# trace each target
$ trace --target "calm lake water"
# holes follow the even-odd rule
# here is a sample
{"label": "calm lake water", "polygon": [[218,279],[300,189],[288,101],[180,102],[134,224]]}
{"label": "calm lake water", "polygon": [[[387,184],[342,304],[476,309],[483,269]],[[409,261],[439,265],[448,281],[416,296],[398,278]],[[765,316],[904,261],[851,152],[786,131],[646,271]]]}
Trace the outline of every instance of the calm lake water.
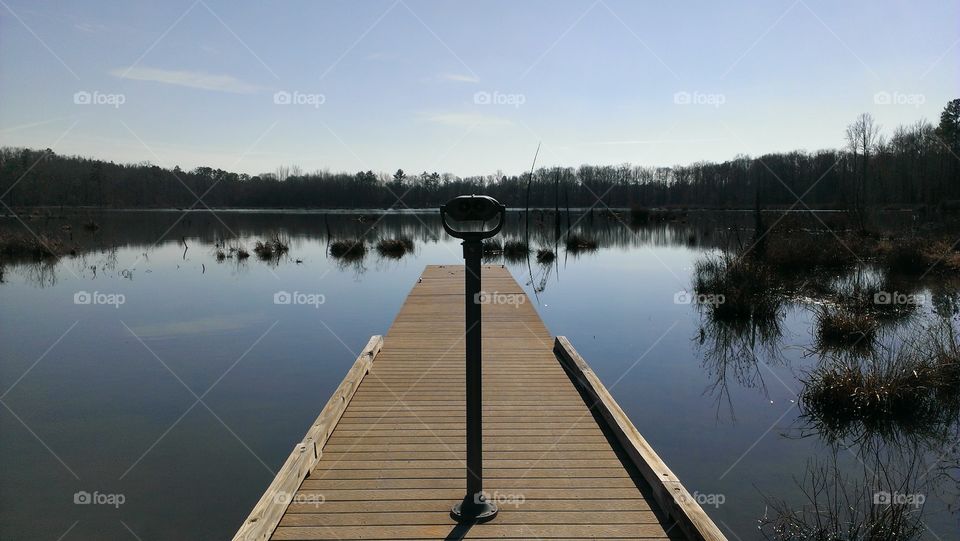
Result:
{"label": "calm lake water", "polygon": [[[371,334],[384,334],[426,264],[462,264],[459,242],[444,235],[435,213],[379,213],[118,211],[74,214],[66,218],[1,219],[3,229],[65,235],[67,223],[79,253],[50,264],[7,264],[0,293],[0,539],[223,539],[232,535],[340,381]],[[806,376],[822,359],[812,352],[814,309],[802,300],[787,305],[773,341],[726,341],[712,332],[701,309],[685,300],[696,260],[741,236],[733,226],[751,223],[749,214],[690,213],[687,219],[636,228],[597,213],[573,217],[575,228],[599,241],[596,252],[566,253],[561,241],[554,264],[505,262],[553,334],[568,336],[648,440],[730,539],[762,539],[759,523],[773,498],[798,507],[806,503],[800,488],[809,472],[824,468],[839,473],[868,510],[875,496],[876,469],[921,460],[893,490],[921,489],[923,504],[924,539],[960,539],[956,423],[947,428],[948,438],[893,445],[872,461],[856,442],[834,445],[802,416],[798,398]],[[414,240],[415,252],[395,261],[372,251],[360,262],[340,262],[328,255],[328,240],[363,235],[369,240],[405,236]],[[289,254],[278,261],[216,259],[217,245],[239,243],[251,250],[256,241],[278,235],[289,240]],[[553,246],[551,217],[533,212],[534,247]],[[315,305],[274,304],[274,295],[281,291],[315,294],[325,302]],[[521,214],[512,212],[503,237],[519,238],[523,232]],[[84,491],[105,503],[80,505],[73,502]],[[919,323],[938,319],[927,305]],[[81,225],[92,218],[100,227],[94,233]],[[753,343],[755,356],[742,354]]]}

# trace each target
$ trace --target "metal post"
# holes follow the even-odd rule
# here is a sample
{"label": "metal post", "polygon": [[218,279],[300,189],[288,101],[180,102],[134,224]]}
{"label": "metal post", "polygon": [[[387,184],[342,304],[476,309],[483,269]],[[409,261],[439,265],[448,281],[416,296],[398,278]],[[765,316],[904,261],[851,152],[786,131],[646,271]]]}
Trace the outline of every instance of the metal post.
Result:
{"label": "metal post", "polygon": [[481,244],[478,240],[463,241],[465,264],[465,311],[466,333],[466,428],[467,450],[467,495],[476,500],[483,497],[482,452],[482,331],[480,295],[481,287]]}

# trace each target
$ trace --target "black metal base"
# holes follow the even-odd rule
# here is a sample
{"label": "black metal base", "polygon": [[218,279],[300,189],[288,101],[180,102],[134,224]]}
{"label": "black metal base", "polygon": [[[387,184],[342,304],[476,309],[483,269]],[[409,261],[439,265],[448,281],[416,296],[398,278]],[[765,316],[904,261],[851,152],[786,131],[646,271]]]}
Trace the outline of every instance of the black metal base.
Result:
{"label": "black metal base", "polygon": [[459,522],[481,523],[491,520],[496,517],[498,510],[497,505],[485,500],[477,503],[472,495],[467,495],[463,501],[453,506],[450,514],[453,519]]}

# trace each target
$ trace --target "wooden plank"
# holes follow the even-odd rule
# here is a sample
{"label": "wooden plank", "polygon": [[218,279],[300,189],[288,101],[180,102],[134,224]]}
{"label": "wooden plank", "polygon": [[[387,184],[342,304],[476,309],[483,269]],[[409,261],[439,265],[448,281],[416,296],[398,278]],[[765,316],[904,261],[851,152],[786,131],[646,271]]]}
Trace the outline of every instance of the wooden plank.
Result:
{"label": "wooden plank", "polygon": [[[449,524],[452,524],[449,517],[449,502],[442,500],[425,500],[383,501],[327,501],[317,504],[292,501],[286,513],[317,513],[321,511],[325,514],[346,513],[371,513],[380,514],[418,512],[435,513]],[[607,511],[647,511],[654,512],[647,501],[642,499],[612,500],[561,500],[527,500],[515,507],[509,506],[510,510],[525,511],[586,511],[590,512]]]}
{"label": "wooden plank", "polygon": [[[336,468],[321,470],[315,470],[310,474],[310,479],[413,479],[423,478],[446,479],[461,479],[463,472],[463,467],[451,468],[403,469],[380,470]],[[622,466],[612,467],[572,468],[568,467],[554,468],[539,468],[522,472],[522,478],[527,479],[554,478],[598,478],[602,477],[621,478],[630,478],[630,474],[625,471]],[[484,468],[484,475],[486,479],[518,479],[518,473],[516,469],[499,468]]]}
{"label": "wooden plank", "polygon": [[[287,513],[279,526],[352,526],[391,525],[444,525],[449,527],[451,523],[448,516],[436,510],[432,513],[415,512],[377,513]],[[652,511],[536,511],[525,510],[521,503],[514,512],[506,513],[498,519],[497,524],[531,525],[558,524],[658,524],[658,519]]]}
{"label": "wooden plank", "polygon": [[586,362],[573,347],[566,337],[558,336],[555,345],[555,352],[563,364],[590,399],[590,408],[600,413],[641,474],[653,490],[653,494],[662,509],[674,519],[690,540],[699,541],[726,541],[725,537],[701,507],[643,437]]}
{"label": "wooden plank", "polygon": [[382,346],[383,340],[381,336],[372,336],[343,380],[301,442],[297,444],[267,489],[234,536],[234,541],[260,541],[269,539],[276,528],[288,504],[303,480],[316,464],[320,456],[322,448],[346,407]]}
{"label": "wooden plank", "polygon": [[[594,539],[608,537],[617,537],[637,539],[664,539],[668,538],[660,524],[647,524],[605,525],[601,524],[581,525],[556,524],[552,525],[525,525],[519,528],[511,525],[502,525],[491,522],[474,527],[470,531],[469,539],[495,539],[520,534],[537,539],[556,538]],[[333,528],[325,527],[279,527],[275,533],[274,538],[279,540],[324,539],[367,539],[390,540],[411,539],[449,539],[452,531],[459,528],[454,524],[438,525],[406,526],[402,525],[384,526],[353,526]]]}

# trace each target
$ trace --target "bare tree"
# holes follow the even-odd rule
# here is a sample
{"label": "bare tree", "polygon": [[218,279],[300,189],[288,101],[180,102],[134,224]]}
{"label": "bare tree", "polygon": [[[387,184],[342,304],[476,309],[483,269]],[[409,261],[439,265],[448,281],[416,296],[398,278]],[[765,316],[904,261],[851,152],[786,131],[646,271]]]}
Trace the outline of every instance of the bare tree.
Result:
{"label": "bare tree", "polygon": [[862,113],[846,128],[846,136],[848,148],[852,154],[854,168],[853,211],[862,229],[865,225],[864,221],[865,193],[868,178],[870,157],[876,148],[879,141],[880,127],[869,113]]}

